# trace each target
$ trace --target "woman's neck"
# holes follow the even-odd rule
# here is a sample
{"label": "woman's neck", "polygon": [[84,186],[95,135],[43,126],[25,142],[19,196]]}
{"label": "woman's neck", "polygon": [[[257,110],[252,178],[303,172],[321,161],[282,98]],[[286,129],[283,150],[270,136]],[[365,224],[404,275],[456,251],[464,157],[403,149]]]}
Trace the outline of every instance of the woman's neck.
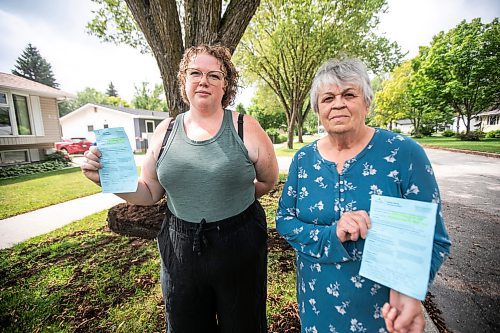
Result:
{"label": "woman's neck", "polygon": [[357,156],[369,143],[375,131],[374,129],[365,125],[355,132],[329,135],[319,140],[318,145],[318,149],[321,156],[327,160],[335,163],[338,173],[342,173],[345,162]]}
{"label": "woman's neck", "polygon": [[195,123],[199,125],[207,124],[211,124],[220,122],[223,117],[224,112],[222,108],[212,109],[214,108],[197,108],[191,107],[189,111],[187,111],[184,120]]}
{"label": "woman's neck", "polygon": [[219,130],[223,120],[224,113],[222,108],[218,110],[204,112],[196,109],[191,109],[185,113],[183,121],[186,134],[190,139],[198,141],[206,140],[214,136]]}
{"label": "woman's neck", "polygon": [[371,138],[374,132],[374,129],[365,125],[364,126],[355,131],[352,131],[338,134],[328,135],[325,138],[327,142],[331,149],[340,153],[344,151],[354,151],[361,150],[367,145]]}

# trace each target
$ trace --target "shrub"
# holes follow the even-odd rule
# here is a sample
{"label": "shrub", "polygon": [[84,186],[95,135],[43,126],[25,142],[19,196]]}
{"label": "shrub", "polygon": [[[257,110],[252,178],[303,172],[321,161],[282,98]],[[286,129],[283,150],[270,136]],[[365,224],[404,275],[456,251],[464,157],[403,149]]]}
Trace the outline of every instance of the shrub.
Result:
{"label": "shrub", "polygon": [[278,137],[276,139],[276,143],[282,143],[287,141],[287,136],[283,135],[278,135]]}
{"label": "shrub", "polygon": [[69,165],[70,159],[69,155],[68,155],[61,151],[56,151],[56,152],[49,155],[47,155],[47,161],[59,161],[65,163],[67,164],[65,165]]}
{"label": "shrub", "polygon": [[412,137],[415,138],[422,138],[425,136],[421,133],[416,133],[418,134],[413,134]]}
{"label": "shrub", "polygon": [[456,137],[461,140],[464,141],[478,141],[485,136],[484,132],[480,131],[481,130],[477,130],[475,131],[470,131],[469,133],[463,132],[457,134]]}
{"label": "shrub", "polygon": [[286,136],[280,135],[278,129],[274,128],[269,128],[271,129],[267,129],[266,132],[270,138],[272,142],[273,143],[275,144],[284,142],[285,140],[286,142]]}
{"label": "shrub", "polygon": [[455,132],[452,130],[445,130],[442,134],[443,137],[451,137],[455,135]]}
{"label": "shrub", "polygon": [[393,131],[392,132],[396,133],[401,134],[402,132],[400,128],[395,128],[391,130]]}
{"label": "shrub", "polygon": [[420,131],[422,135],[427,136],[432,136],[432,135],[434,131],[432,127],[433,126],[422,126],[421,131]]}
{"label": "shrub", "polygon": [[500,138],[500,130],[495,130],[491,131],[487,133],[486,133],[485,137],[488,138]]}
{"label": "shrub", "polygon": [[27,164],[8,166],[0,168],[0,179],[29,175],[38,173],[51,171],[58,170],[65,168],[69,165],[69,156],[59,152],[57,152],[48,156],[46,161],[38,162]]}

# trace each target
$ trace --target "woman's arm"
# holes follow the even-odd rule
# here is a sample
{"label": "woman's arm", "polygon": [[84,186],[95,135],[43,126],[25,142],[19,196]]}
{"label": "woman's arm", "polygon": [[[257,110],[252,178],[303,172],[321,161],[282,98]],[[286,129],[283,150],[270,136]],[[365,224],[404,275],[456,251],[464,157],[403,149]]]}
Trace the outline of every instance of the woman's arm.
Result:
{"label": "woman's arm", "polygon": [[[171,117],[161,122],[156,129],[151,140],[150,146],[147,152],[142,166],[137,188],[136,192],[115,194],[130,203],[138,205],[153,205],[161,199],[164,193],[164,189],[159,182],[156,173],[156,163],[161,145],[169,123],[170,123]],[[101,154],[97,147],[92,146],[89,151],[85,156],[89,160],[80,167],[87,178],[98,184],[100,181],[98,171],[101,168],[100,161]]]}
{"label": "woman's arm", "polygon": [[256,197],[258,198],[269,192],[276,184],[278,177],[279,170],[277,161],[272,143],[269,137],[256,120],[250,116],[244,115],[244,143],[251,160],[254,164],[256,175],[255,187]]}
{"label": "woman's arm", "polygon": [[390,294],[389,303],[385,303],[381,310],[388,330],[392,333],[422,333],[425,327],[425,319],[423,315],[421,302],[414,298],[405,295],[391,289]]}

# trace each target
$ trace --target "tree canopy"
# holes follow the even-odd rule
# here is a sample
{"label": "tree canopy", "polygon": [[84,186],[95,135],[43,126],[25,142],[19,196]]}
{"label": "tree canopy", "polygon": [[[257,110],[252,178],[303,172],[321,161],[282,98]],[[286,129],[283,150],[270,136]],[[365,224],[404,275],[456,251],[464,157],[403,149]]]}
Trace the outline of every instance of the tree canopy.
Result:
{"label": "tree canopy", "polygon": [[500,102],[500,69],[499,65],[500,35],[498,19],[494,19],[491,23],[483,24],[478,17],[470,22],[463,21],[454,28],[436,35],[429,46],[420,47],[418,55],[404,63],[393,71],[388,79],[383,82],[381,91],[376,94],[374,121],[380,125],[390,124],[394,120],[406,118],[411,120],[415,134],[421,134],[424,130],[430,133],[429,129],[437,125],[446,125],[451,123],[454,114],[465,123],[467,133],[471,130],[470,123],[474,115],[498,106]]}
{"label": "tree canopy", "polygon": [[54,88],[58,88],[59,84],[57,83],[53,73],[51,65],[42,57],[38,49],[30,43],[29,43],[17,60],[12,73],[19,76],[47,85]]}
{"label": "tree canopy", "polygon": [[103,105],[108,105],[121,106],[128,107],[129,105],[126,101],[114,96],[109,96],[99,91],[94,88],[87,87],[83,91],[77,92],[77,97],[73,100],[65,101],[59,104],[59,115],[62,116],[74,111],[84,105],[88,103],[98,104]]}
{"label": "tree canopy", "polygon": [[129,44],[134,47],[141,47],[143,51],[149,50],[156,59],[163,81],[169,111],[174,116],[186,109],[179,93],[179,89],[176,77],[179,63],[185,48],[203,43],[219,43],[234,51],[261,0],[231,0],[223,10],[222,0],[115,0],[91,0],[101,7],[94,13],[95,17],[87,26],[90,32],[106,41]]}
{"label": "tree canopy", "polygon": [[464,122],[467,134],[470,130],[472,116],[500,105],[500,30],[499,19],[495,18],[491,23],[482,23],[480,17],[469,22],[463,21],[456,27],[446,32],[442,32],[436,35],[428,49],[422,49],[419,57],[417,74],[420,79],[420,85],[415,87],[416,92],[421,96],[427,96],[426,105],[438,110],[442,110],[447,107],[452,109]]}
{"label": "tree canopy", "polygon": [[385,0],[368,0],[363,2],[352,0],[265,0],[261,5],[244,36],[237,53],[247,76],[252,80],[261,80],[267,84],[277,96],[285,112],[288,129],[288,147],[292,149],[294,129],[297,121],[301,124],[308,111],[308,93],[316,70],[328,58],[358,57],[366,61],[368,66],[375,71],[390,70],[402,57],[398,45],[372,33],[373,28],[379,23],[378,14],[385,9]]}
{"label": "tree canopy", "polygon": [[111,81],[106,92],[107,95],[111,97],[118,97],[118,93],[114,86],[112,82]]}
{"label": "tree canopy", "polygon": [[375,93],[375,100],[374,115],[373,119],[375,123],[379,125],[391,127],[392,122],[406,117],[405,111],[409,110],[411,108],[411,104],[408,87],[411,77],[412,72],[411,61],[406,61],[395,69],[391,74],[389,79],[383,81],[381,88],[378,92]]}
{"label": "tree canopy", "polygon": [[149,87],[149,83],[143,82],[140,87],[135,86],[135,93],[132,102],[133,107],[139,109],[159,111],[167,111],[167,106],[165,101],[160,98],[160,95],[164,92],[161,84],[155,85],[151,91]]}

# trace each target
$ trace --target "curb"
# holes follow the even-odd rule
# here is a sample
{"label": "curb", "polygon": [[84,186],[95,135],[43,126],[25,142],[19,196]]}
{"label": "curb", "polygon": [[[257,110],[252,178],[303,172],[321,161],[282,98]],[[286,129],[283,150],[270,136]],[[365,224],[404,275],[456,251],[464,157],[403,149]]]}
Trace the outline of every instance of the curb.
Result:
{"label": "curb", "polygon": [[447,151],[454,152],[469,154],[482,156],[494,158],[500,158],[500,154],[494,153],[476,151],[461,149],[448,148],[432,145],[425,144],[421,144],[422,147],[427,148]]}
{"label": "curb", "polygon": [[427,312],[425,308],[422,303],[422,309],[424,316],[424,318],[426,323],[424,331],[424,333],[439,333],[439,331]]}

